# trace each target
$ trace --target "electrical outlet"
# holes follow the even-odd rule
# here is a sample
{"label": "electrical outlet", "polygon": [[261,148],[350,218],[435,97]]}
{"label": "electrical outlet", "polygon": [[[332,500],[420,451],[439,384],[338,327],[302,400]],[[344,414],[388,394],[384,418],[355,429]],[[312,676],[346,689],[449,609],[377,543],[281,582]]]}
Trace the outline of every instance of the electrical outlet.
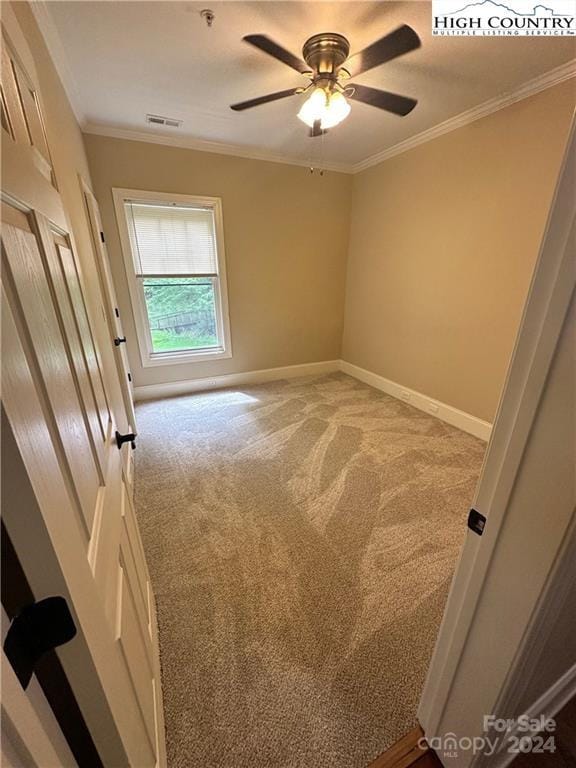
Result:
{"label": "electrical outlet", "polygon": [[410,400],[410,394],[409,392],[404,390],[404,391],[401,392],[401,399],[407,402]]}
{"label": "electrical outlet", "polygon": [[428,405],[428,411],[432,414],[437,414],[439,409],[438,405],[434,403],[430,402]]}

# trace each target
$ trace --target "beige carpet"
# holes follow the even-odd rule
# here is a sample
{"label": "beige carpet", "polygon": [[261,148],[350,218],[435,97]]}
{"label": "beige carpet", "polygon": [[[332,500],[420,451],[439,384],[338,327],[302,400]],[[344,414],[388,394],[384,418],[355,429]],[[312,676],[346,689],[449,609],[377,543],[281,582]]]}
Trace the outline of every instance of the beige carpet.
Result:
{"label": "beige carpet", "polygon": [[484,447],[480,441],[340,373],[139,404],[136,488],[137,509],[158,606],[169,768],[362,768],[413,726],[419,697],[465,527],[468,508],[479,473]]}

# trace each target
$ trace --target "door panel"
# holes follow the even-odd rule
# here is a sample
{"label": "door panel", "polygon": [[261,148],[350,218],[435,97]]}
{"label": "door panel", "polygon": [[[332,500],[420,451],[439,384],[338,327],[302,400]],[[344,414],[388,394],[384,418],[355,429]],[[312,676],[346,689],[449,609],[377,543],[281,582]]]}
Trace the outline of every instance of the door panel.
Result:
{"label": "door panel", "polygon": [[58,244],[57,248],[59,256],[60,264],[69,299],[73,309],[76,328],[79,336],[83,341],[82,350],[83,359],[89,378],[93,395],[97,408],[102,439],[106,440],[111,422],[111,414],[107,398],[105,393],[101,366],[96,351],[88,319],[85,300],[83,296],[75,261],[71,249],[66,245]]}
{"label": "door panel", "polygon": [[90,432],[95,453],[95,458],[101,485],[104,481],[104,473],[103,466],[105,442],[109,439],[111,423],[110,416],[104,398],[104,415],[100,412],[89,370],[87,366],[85,350],[87,338],[80,335],[75,317],[74,306],[70,303],[70,298],[54,242],[50,242],[52,232],[44,231],[44,238],[46,259],[62,324],[63,335],[68,343],[70,361],[78,383],[78,394],[84,409],[86,427]]}
{"label": "door panel", "polygon": [[[39,244],[26,216],[13,210],[3,218],[2,240],[3,244],[2,261],[8,286],[12,285],[14,290],[14,300],[19,306],[19,314],[24,326],[21,331],[27,335],[34,350],[36,363],[46,391],[51,411],[50,416],[55,421],[67,461],[67,473],[85,525],[87,541],[91,534],[98,492],[102,479],[95,456],[91,435],[87,432],[83,408],[78,397],[78,385],[76,376],[72,369],[65,344],[60,332],[58,319],[50,291],[49,281],[40,252]],[[17,226],[6,221],[19,222]],[[6,208],[3,204],[3,214]]]}
{"label": "door panel", "polygon": [[[132,586],[134,603],[140,623],[148,631],[150,621],[148,599],[148,583],[147,574],[142,566],[138,550],[137,532],[131,522],[132,515],[131,508],[126,488],[123,486],[123,510],[121,539],[120,546],[124,568],[128,580]],[[149,636],[146,642],[147,652],[151,657],[151,638]]]}
{"label": "door panel", "polygon": [[147,746],[149,750],[149,760],[144,765],[154,765],[156,757],[153,679],[153,673],[146,643],[147,637],[143,632],[138,618],[134,601],[133,585],[129,581],[122,557],[118,575],[118,610],[117,637],[121,647],[126,665],[139,702],[143,725],[147,736]]}
{"label": "door panel", "polygon": [[14,63],[14,69],[17,83],[31,144],[39,153],[45,161],[47,166],[51,166],[48,148],[34,89],[29,84],[26,76],[18,65]]}
{"label": "door panel", "polygon": [[126,533],[126,537],[130,544],[131,552],[135,570],[136,578],[142,594],[142,599],[146,609],[146,623],[151,624],[150,614],[151,616],[150,603],[148,595],[151,589],[150,584],[150,579],[140,535],[138,528],[133,505],[132,496],[125,487],[124,491],[123,518]]}
{"label": "door panel", "polygon": [[96,512],[93,532],[90,542],[88,558],[98,594],[103,606],[110,630],[114,632],[117,608],[117,587],[118,551],[121,525],[119,512],[121,501],[121,457],[115,445],[111,444],[106,457],[106,487],[102,489]]}
{"label": "door panel", "polygon": [[20,97],[13,65],[13,61],[8,48],[3,39],[2,41],[2,100],[6,115],[5,120],[8,130],[11,139],[20,144],[28,144],[30,140],[25,120],[23,106]]}
{"label": "door panel", "polygon": [[18,144],[23,145],[30,149],[33,162],[36,168],[49,182],[55,186],[49,149],[46,138],[42,116],[37,94],[32,82],[22,68],[7,41],[2,39],[2,87],[3,101],[6,112],[6,122],[9,128],[8,132],[11,138]]}

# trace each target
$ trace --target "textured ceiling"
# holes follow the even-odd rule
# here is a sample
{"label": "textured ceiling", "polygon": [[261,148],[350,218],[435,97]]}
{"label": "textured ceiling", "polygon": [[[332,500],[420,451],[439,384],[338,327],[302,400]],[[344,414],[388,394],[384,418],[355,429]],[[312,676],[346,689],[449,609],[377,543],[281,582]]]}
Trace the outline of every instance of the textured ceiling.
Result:
{"label": "textured ceiling", "polygon": [[[516,38],[431,37],[431,7],[429,2],[225,2],[205,0],[201,2],[47,2],[43,9],[53,32],[47,38],[66,85],[84,122],[141,131],[151,130],[144,120],[147,112],[184,120],[181,129],[160,129],[165,135],[219,142],[295,160],[353,165],[465,111],[514,90],[526,82],[572,59],[576,54],[574,37]],[[231,112],[228,104],[307,82],[299,74],[241,41],[249,33],[265,33],[298,55],[307,36],[324,31],[336,31],[348,37],[354,53],[404,22],[413,26],[422,39],[422,48],[357,78],[358,82],[415,97],[420,103],[408,117],[400,118],[354,102],[350,117],[323,139],[309,139],[296,114],[303,97],[294,97],[240,113]],[[209,30],[198,12],[208,5],[216,12],[215,24]]]}

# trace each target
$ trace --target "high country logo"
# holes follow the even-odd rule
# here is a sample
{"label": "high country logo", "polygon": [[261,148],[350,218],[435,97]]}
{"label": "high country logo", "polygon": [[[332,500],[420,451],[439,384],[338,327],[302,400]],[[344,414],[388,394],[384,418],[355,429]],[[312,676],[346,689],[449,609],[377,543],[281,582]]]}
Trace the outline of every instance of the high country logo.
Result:
{"label": "high country logo", "polygon": [[432,35],[444,36],[574,36],[576,32],[576,6],[572,0],[547,0],[545,4],[534,4],[533,0],[511,0],[505,3],[501,3],[494,0],[484,0],[467,4],[461,0],[432,0]]}

